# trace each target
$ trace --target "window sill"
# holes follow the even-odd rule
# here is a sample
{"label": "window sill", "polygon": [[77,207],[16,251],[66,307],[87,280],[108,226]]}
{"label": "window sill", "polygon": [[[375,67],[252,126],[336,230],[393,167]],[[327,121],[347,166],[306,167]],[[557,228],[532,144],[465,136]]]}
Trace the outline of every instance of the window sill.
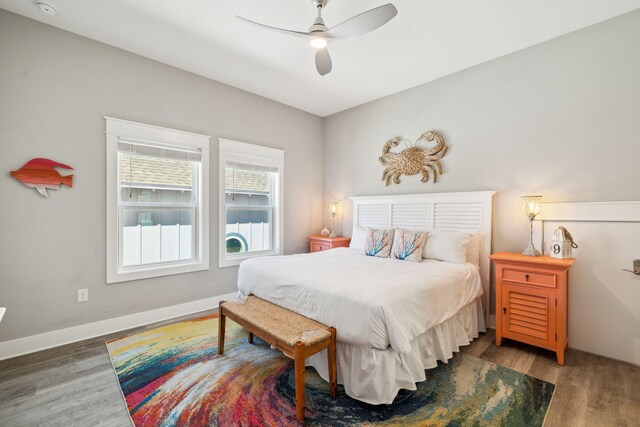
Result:
{"label": "window sill", "polygon": [[109,273],[107,277],[107,283],[109,284],[151,278],[187,273],[192,272],[208,270],[209,266],[208,260],[206,261],[198,261],[194,262],[144,268],[144,267],[133,269],[120,270],[114,273]]}
{"label": "window sill", "polygon": [[240,256],[232,256],[219,259],[219,268],[224,268],[238,266],[243,261],[254,258],[268,256],[282,255],[282,251],[263,251],[261,252],[257,252]]}

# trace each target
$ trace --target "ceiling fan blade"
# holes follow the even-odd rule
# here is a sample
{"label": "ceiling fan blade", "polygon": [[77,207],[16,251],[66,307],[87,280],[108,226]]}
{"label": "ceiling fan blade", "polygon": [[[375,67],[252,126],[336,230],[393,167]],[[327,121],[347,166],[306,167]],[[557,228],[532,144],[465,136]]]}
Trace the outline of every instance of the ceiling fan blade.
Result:
{"label": "ceiling fan blade", "polygon": [[335,38],[348,38],[360,36],[370,32],[382,26],[396,16],[398,12],[396,7],[390,3],[362,13],[347,20],[330,29],[325,35]]}
{"label": "ceiling fan blade", "polygon": [[331,72],[332,68],[332,61],[329,53],[327,47],[320,49],[316,49],[315,59],[316,67],[319,74],[323,76]]}
{"label": "ceiling fan blade", "polygon": [[311,38],[311,34],[297,31],[284,29],[270,26],[249,20],[239,16],[235,17],[242,21],[264,29],[275,31],[277,32],[304,38]]}

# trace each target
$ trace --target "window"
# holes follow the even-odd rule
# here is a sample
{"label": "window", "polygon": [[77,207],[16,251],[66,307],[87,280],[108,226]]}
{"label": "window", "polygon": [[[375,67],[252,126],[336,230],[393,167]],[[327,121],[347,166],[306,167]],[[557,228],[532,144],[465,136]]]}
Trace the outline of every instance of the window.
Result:
{"label": "window", "polygon": [[282,254],[283,218],[283,191],[284,151],[267,147],[220,139],[220,168],[219,172],[220,192],[220,209],[219,232],[221,237],[219,248],[219,267],[237,266],[242,260],[257,256]]}
{"label": "window", "polygon": [[111,283],[208,269],[208,177],[209,137],[109,118],[107,119],[107,282]]}

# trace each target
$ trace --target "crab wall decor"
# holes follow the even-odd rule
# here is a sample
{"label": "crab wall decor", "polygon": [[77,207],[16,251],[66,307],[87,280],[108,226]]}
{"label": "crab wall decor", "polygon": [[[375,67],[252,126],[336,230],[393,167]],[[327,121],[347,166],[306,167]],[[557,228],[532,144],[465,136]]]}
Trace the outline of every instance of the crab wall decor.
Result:
{"label": "crab wall decor", "polygon": [[[433,131],[429,131],[422,134],[418,139],[413,146],[409,147],[405,139],[401,137],[396,137],[389,140],[383,146],[382,154],[379,158],[382,165],[386,167],[382,175],[382,179],[387,187],[392,177],[394,183],[400,184],[400,175],[414,175],[420,173],[422,174],[422,182],[426,183],[431,175],[433,181],[435,184],[438,173],[442,174],[442,168],[439,161],[444,155],[447,148],[441,135]],[[391,153],[390,150],[398,145],[402,142],[408,147],[399,153]],[[431,142],[436,141],[436,146],[432,147],[422,147],[418,145],[422,142]]]}

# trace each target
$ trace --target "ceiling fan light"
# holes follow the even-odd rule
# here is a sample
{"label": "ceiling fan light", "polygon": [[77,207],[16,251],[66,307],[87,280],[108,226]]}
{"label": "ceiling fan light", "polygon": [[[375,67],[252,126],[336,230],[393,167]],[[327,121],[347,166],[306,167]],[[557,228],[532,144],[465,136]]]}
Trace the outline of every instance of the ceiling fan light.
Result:
{"label": "ceiling fan light", "polygon": [[327,42],[325,39],[318,37],[313,37],[310,42],[311,46],[317,49],[321,49],[326,47],[327,46]]}

